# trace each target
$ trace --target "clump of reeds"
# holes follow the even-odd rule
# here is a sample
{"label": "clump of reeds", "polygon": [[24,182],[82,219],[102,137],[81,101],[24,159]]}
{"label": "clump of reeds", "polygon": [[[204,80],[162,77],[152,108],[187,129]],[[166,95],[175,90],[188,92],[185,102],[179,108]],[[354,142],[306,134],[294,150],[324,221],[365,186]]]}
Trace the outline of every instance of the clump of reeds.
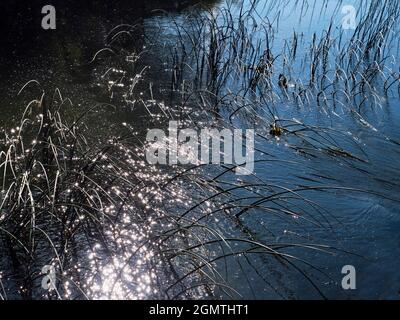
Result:
{"label": "clump of reeds", "polygon": [[[1,262],[9,267],[0,279],[0,298],[14,297],[60,299],[87,298],[184,298],[220,296],[238,298],[242,294],[229,281],[229,269],[233,263],[246,275],[245,269],[252,268],[269,289],[280,297],[285,293],[253,264],[259,262],[283,265],[301,274],[323,297],[323,293],[308,271],[318,268],[290,253],[291,248],[332,252],[334,248],[306,243],[284,243],[259,237],[252,229],[253,215],[261,216],[263,222],[278,218],[294,222],[300,221],[319,227],[330,227],[331,215],[311,198],[317,192],[363,192],[351,188],[321,184],[321,180],[308,178],[308,184],[278,183],[253,175],[244,180],[233,176],[234,166],[211,168],[203,165],[181,168],[168,168],[147,165],[144,156],[143,137],[127,124],[113,136],[94,142],[84,128],[85,113],[68,121],[62,109],[71,102],[57,90],[53,97],[45,94],[29,102],[17,128],[6,130],[0,153],[0,174],[1,178],[0,217]],[[198,125],[192,111],[196,108],[215,125],[234,128],[250,123],[258,125],[257,137],[264,140],[285,139],[289,147],[310,157],[325,156],[340,158],[349,163],[364,162],[362,148],[358,156],[346,150],[337,140],[356,143],[343,132],[280,116],[279,103],[285,102],[294,106],[318,106],[327,110],[346,104],[359,113],[367,100],[379,104],[379,91],[389,92],[398,82],[398,75],[393,72],[386,76],[384,62],[388,57],[384,49],[392,38],[390,29],[398,13],[398,5],[387,3],[383,6],[373,4],[353,37],[347,43],[341,42],[342,34],[334,36],[331,24],[320,36],[314,35],[309,43],[304,43],[296,32],[282,50],[274,47],[274,21],[279,23],[279,15],[269,21],[258,21],[255,4],[232,15],[231,7],[215,11],[197,12],[189,17],[189,24],[176,25],[179,41],[171,50],[172,90],[184,89],[182,105],[192,104],[185,115],[194,127]],[[57,271],[57,283],[54,291],[43,291],[41,270],[44,265],[52,265]],[[256,149],[264,157],[255,159],[256,164],[300,165],[278,160],[266,150]],[[297,59],[305,60],[301,74],[294,66]],[[300,56],[300,45],[310,46],[305,58]],[[109,42],[114,43],[123,32],[118,29]],[[2,287],[4,277],[16,286]],[[133,95],[136,84],[133,80],[129,94]],[[171,115],[163,109],[163,118]],[[376,12],[381,13],[376,23]],[[369,40],[360,44],[360,38]]]}
{"label": "clump of reeds", "polygon": [[[269,183],[258,178],[252,182],[227,182],[235,167],[225,167],[208,172],[201,166],[173,170],[146,165],[138,138],[128,124],[113,138],[107,138],[100,144],[95,144],[83,129],[85,114],[67,122],[62,110],[71,100],[62,98],[58,89],[54,98],[44,94],[29,103],[18,126],[6,132],[1,153],[1,184],[0,225],[2,264],[8,283],[15,283],[6,287],[1,297],[32,299],[118,298],[122,299],[145,298],[191,298],[205,295],[213,298],[215,294],[233,298],[242,296],[228,281],[229,274],[221,269],[224,264],[226,269],[233,264],[252,264],[251,261],[280,261],[305,276],[316,290],[321,291],[302,266],[315,267],[285,252],[292,247],[319,250],[330,250],[324,246],[289,243],[267,243],[259,240],[241,221],[249,212],[256,211],[283,217],[295,218],[319,224],[319,220],[311,211],[325,219],[325,212],[300,194],[320,190],[316,187],[289,188]],[[46,292],[42,287],[42,271],[44,264],[55,267],[57,277],[54,289]],[[272,286],[272,290],[282,295],[281,288]],[[297,210],[287,202],[299,203]],[[260,276],[270,286],[268,277]]]}
{"label": "clump of reeds", "polygon": [[[261,6],[257,0],[251,6],[229,4],[225,7],[214,10],[201,8],[190,15],[184,23],[176,24],[179,43],[173,50],[173,64],[175,69],[186,74],[186,79],[192,79],[194,89],[211,95],[216,103],[223,105],[223,98],[227,96],[245,98],[249,95],[269,104],[283,99],[301,105],[317,105],[329,109],[339,106],[360,111],[365,105],[381,106],[382,94],[387,94],[395,84],[399,85],[398,75],[388,64],[392,58],[392,48],[398,32],[396,22],[400,12],[399,5],[393,1],[358,3],[360,14],[357,28],[349,38],[350,31],[343,30],[333,22],[338,13],[337,9],[332,15],[332,20],[326,29],[320,35],[314,34],[311,40],[294,32],[292,38],[285,41],[283,48],[277,48],[275,44],[276,34],[279,28],[280,12],[276,7],[283,8],[284,3],[272,2],[267,10],[258,11]],[[295,3],[305,12],[312,9],[306,2]],[[264,12],[277,12],[277,17],[272,18],[268,14],[264,19]],[[286,78],[286,84],[282,86],[281,77]]]}

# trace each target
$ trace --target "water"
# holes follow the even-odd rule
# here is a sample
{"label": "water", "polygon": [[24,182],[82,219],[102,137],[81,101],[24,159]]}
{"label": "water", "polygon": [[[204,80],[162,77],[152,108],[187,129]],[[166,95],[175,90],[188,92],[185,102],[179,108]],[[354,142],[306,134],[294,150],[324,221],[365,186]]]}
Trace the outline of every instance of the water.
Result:
{"label": "water", "polygon": [[[328,298],[398,299],[400,295],[400,278],[396,267],[400,264],[399,168],[400,138],[398,96],[392,91],[389,96],[382,95],[379,105],[368,106],[356,113],[345,102],[334,108],[314,103],[298,105],[288,96],[281,94],[275,103],[268,101],[256,109],[262,119],[235,118],[234,126],[256,128],[269,139],[257,139],[257,147],[269,155],[258,154],[255,168],[256,177],[269,185],[255,189],[259,193],[282,192],[283,188],[300,189],[304,186],[327,189],[298,191],[307,201],[301,200],[293,193],[275,203],[263,203],[243,214],[240,221],[232,221],[221,213],[205,219],[202,223],[220,228],[233,238],[246,234],[251,240],[270,245],[302,244],[282,251],[312,264],[314,268],[298,260],[294,260]],[[58,31],[44,31],[40,29],[39,1],[29,5],[3,2],[1,6],[10,13],[3,22],[6,33],[0,55],[1,129],[9,132],[20,118],[25,105],[41,91],[33,84],[17,97],[22,85],[35,78],[48,92],[57,88],[74,103],[64,113],[72,118],[96,105],[104,106],[90,113],[86,130],[96,143],[126,126],[137,132],[142,140],[148,127],[164,127],[166,118],[151,116],[166,113],[192,125],[182,108],[182,92],[171,93],[173,49],[180,37],[190,49],[190,35],[179,35],[175,22],[181,27],[191,30],[189,14],[193,11],[189,3],[164,6],[167,14],[151,10],[160,7],[159,1],[135,2],[135,8],[127,1],[117,1],[112,7],[99,1],[92,5],[55,3],[59,18]],[[265,255],[250,254],[216,260],[215,269],[239,294],[228,293],[223,287],[191,291],[189,296],[179,295],[181,288],[176,288],[167,296],[163,293],[164,283],[174,284],[173,272],[181,274],[188,263],[183,256],[174,261],[176,271],[155,268],[152,264],[153,248],[144,246],[128,272],[124,267],[127,257],[115,255],[113,261],[102,260],[99,274],[89,272],[84,282],[91,298],[209,297],[211,291],[215,297],[274,298],[321,298],[320,294],[299,270]],[[319,37],[333,20],[332,36],[339,34],[342,2],[333,0],[321,2],[261,1],[256,5],[256,19],[258,26],[269,20],[273,29],[272,52],[276,59],[273,78],[276,87],[278,75],[282,72],[294,86],[309,78],[310,71],[303,69],[314,32]],[[145,201],[139,207],[139,215],[150,215],[145,228],[131,222],[119,226],[125,242],[135,252],[142,241],[158,228],[168,228],[168,224],[159,226],[156,222],[163,217],[162,205],[175,214],[184,212],[211,192],[200,181],[187,179],[168,189],[172,194],[154,193],[161,200],[149,203],[155,207],[147,212]],[[298,121],[314,127],[302,136],[285,135],[278,138],[269,137],[265,119],[273,121],[266,106],[272,105],[276,117],[290,121],[285,125]],[[140,204],[151,182],[163,183],[174,176],[174,169],[164,168],[153,170],[141,162],[132,166],[146,183],[138,196]],[[357,290],[347,292],[341,288],[341,268],[346,265],[354,265],[357,271]],[[359,161],[325,152],[316,131],[328,139],[334,138],[337,145],[364,161]],[[206,1],[208,8],[217,15],[229,6],[234,16],[240,15],[241,2]],[[294,30],[299,36],[297,58],[290,62],[278,55],[292,42]],[[117,32],[113,28],[121,23],[136,25],[113,44],[113,51],[101,51]],[[244,200],[234,202],[239,207],[254,203],[255,190],[239,189],[233,195]],[[196,110],[191,114],[202,126],[219,125],[218,121]],[[397,41],[390,43],[387,66],[397,71]],[[218,245],[208,246],[204,255],[209,259],[222,254]],[[242,182],[228,173],[220,182],[222,186]],[[94,269],[96,255],[102,257],[102,249],[99,244],[89,263]],[[199,174],[212,178],[219,171],[212,167]],[[230,79],[222,90],[234,90],[239,83]],[[266,35],[258,29],[251,41],[255,43]],[[122,285],[113,276],[122,269],[125,278]],[[359,19],[365,15],[366,7],[354,2],[355,7],[359,8]],[[246,249],[246,243],[238,242],[231,245],[239,251]],[[206,202],[196,214],[213,210]],[[202,230],[190,237],[207,239]],[[194,73],[191,69],[181,76],[190,80]],[[351,38],[351,30],[343,33],[343,42]],[[184,285],[196,285],[200,278],[194,278]],[[287,204],[287,215],[277,210]],[[188,99],[188,108],[196,108],[194,102]],[[317,251],[305,247],[321,244]],[[251,8],[251,1],[244,1],[244,8]],[[28,19],[15,19],[15,12]],[[131,63],[140,52],[139,63]],[[225,23],[219,15],[217,23]]]}

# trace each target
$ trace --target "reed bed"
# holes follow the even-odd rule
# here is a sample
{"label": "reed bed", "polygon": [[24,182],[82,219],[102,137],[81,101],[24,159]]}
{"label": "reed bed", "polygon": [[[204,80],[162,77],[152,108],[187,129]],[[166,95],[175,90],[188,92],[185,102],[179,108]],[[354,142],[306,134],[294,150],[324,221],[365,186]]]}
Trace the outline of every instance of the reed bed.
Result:
{"label": "reed bed", "polygon": [[[80,115],[70,118],[64,111],[72,101],[63,97],[60,90],[48,94],[41,89],[40,95],[28,103],[19,124],[15,128],[4,130],[0,153],[1,194],[0,199],[0,298],[47,299],[138,299],[159,298],[166,299],[217,298],[221,297],[242,298],[243,294],[231,281],[230,270],[234,264],[252,288],[247,274],[251,268],[274,296],[285,298],[285,288],[265,273],[260,265],[302,276],[319,296],[325,297],[323,290],[314,277],[315,273],[326,279],[330,278],[323,270],[291,252],[313,251],[333,255],[343,250],[309,241],[285,243],[261,237],[251,227],[256,215],[264,221],[278,219],[330,229],[334,216],[314,199],[316,193],[334,197],[344,193],[365,194],[380,197],[379,192],[342,186],[328,177],[307,177],[306,183],[278,183],[255,174],[239,180],[234,174],[235,166],[212,167],[204,165],[176,167],[149,166],[145,158],[144,133],[126,123],[112,135],[96,141],[85,128],[88,114],[111,105],[96,105]],[[259,11],[258,1],[249,6],[230,4],[218,9],[192,10],[183,23],[174,23],[177,40],[170,48],[170,94],[180,102],[168,107],[154,99],[151,87],[149,100],[159,113],[149,112],[155,124],[179,117],[183,124],[197,128],[205,124],[221,128],[256,127],[257,141],[270,142],[285,140],[290,150],[307,158],[334,158],[350,166],[368,162],[362,148],[353,137],[340,130],[282,116],[281,104],[304,108],[317,108],[328,114],[340,107],[361,119],[364,108],[381,106],[385,95],[396,94],[400,76],[387,66],[397,34],[394,26],[400,9],[396,1],[371,2],[368,6],[361,5],[363,18],[350,38],[332,25],[308,41],[295,31],[279,50],[276,46],[276,29],[280,22],[280,6],[286,5],[284,1],[270,1],[263,7],[276,14],[266,19]],[[125,102],[133,102],[148,111],[147,101],[136,90],[146,79],[146,69],[139,64],[144,54],[136,54],[125,60],[139,70],[124,95]],[[282,161],[258,143],[256,165],[301,166],[301,161]],[[107,39],[107,47],[94,56],[92,63],[104,52],[117,52],[118,37],[127,35],[133,26],[118,26]],[[52,265],[57,272],[55,290],[44,291],[41,285],[43,265]],[[295,5],[303,11],[312,10],[312,1],[297,1]],[[40,83],[31,80],[21,91],[21,95]],[[129,77],[124,73],[119,83]]]}

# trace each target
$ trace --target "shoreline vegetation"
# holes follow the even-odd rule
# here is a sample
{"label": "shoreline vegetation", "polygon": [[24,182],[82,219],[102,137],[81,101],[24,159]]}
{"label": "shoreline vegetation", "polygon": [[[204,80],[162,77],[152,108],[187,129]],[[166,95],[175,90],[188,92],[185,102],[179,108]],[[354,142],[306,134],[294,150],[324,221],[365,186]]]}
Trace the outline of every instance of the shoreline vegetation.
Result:
{"label": "shoreline vegetation", "polygon": [[[307,175],[302,162],[332,161],[345,168],[366,174],[371,161],[362,143],[353,135],[332,125],[321,126],[308,119],[297,119],[282,111],[281,106],[304,110],[315,109],[326,117],[335,114],[351,117],[356,125],[375,129],[364,117],[365,111],[384,108],[390,97],[400,98],[400,78],[393,50],[396,44],[400,4],[396,1],[370,1],[358,4],[361,13],[357,28],[351,33],[338,29],[333,19],[323,31],[308,38],[294,30],[288,39],[279,40],[280,10],[288,1],[268,1],[267,16],[261,14],[258,1],[231,3],[219,7],[195,6],[177,18],[171,17],[169,31],[175,41],[164,45],[158,43],[127,56],[124,45],[137,26],[124,24],[117,26],[107,35],[105,51],[94,52],[90,67],[99,68],[101,62],[119,59],[141,71],[130,77],[122,72],[116,81],[113,67],[104,70],[101,80],[107,83],[108,93],[119,90],[123,104],[146,114],[148,121],[142,129],[128,122],[114,128],[112,135],[100,137],[93,133],[90,121],[91,114],[107,118],[107,113],[120,107],[109,103],[100,103],[72,116],[67,110],[74,102],[74,97],[64,97],[62,88],[48,91],[35,79],[26,83],[17,95],[29,99],[20,121],[11,128],[0,127],[0,299],[154,299],[245,298],[251,296],[235,286],[235,276],[244,278],[244,287],[251,286],[250,272],[278,299],[295,298],[295,294],[285,285],[286,273],[303,278],[308,287],[320,298],[328,298],[321,283],[333,281],[326,270],[302,257],[302,252],[317,252],[332,258],[339,254],[358,255],[343,248],[308,239],[283,243],[273,234],[266,238],[251,228],[254,221],[267,221],[265,229],[280,219],[288,223],[330,230],[336,222],[334,214],[319,204],[320,195],[333,199],[346,195],[363,195],[397,203],[399,199],[371,187],[342,184],[335,176]],[[205,164],[178,166],[149,165],[146,159],[145,137],[148,129],[162,127],[177,119],[184,128],[200,129],[206,127],[234,130],[255,128],[256,144],[255,173],[239,179],[235,174],[238,165],[209,166]],[[151,50],[170,52],[160,64],[165,72],[159,76],[168,80],[163,93],[147,81],[146,58]],[[273,172],[287,166],[305,177],[300,183],[288,177],[284,184],[258,174],[257,169],[270,167]],[[42,287],[42,269],[46,264],[56,269],[55,291],[45,292]],[[293,158],[283,160],[273,153],[276,145],[284,145]],[[308,12],[312,9],[307,1],[298,1],[297,8]],[[388,142],[396,149],[400,143],[387,135]],[[344,2],[338,0],[337,11]]]}

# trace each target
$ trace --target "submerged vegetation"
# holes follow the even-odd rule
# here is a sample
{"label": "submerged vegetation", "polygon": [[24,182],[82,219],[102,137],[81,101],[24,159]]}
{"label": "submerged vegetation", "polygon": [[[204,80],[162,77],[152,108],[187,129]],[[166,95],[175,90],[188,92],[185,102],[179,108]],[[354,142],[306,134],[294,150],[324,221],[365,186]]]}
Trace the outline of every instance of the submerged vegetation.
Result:
{"label": "submerged vegetation", "polygon": [[[369,176],[372,159],[361,140],[351,131],[359,126],[378,132],[365,116],[368,111],[387,107],[389,99],[400,95],[400,77],[397,60],[399,3],[395,1],[359,1],[359,23],[355,31],[341,30],[336,19],[343,1],[338,1],[327,28],[308,39],[305,34],[291,30],[291,37],[282,39],[278,30],[284,25],[282,8],[291,4],[303,20],[321,14],[329,1],[295,1],[272,1],[229,2],[216,8],[194,7],[184,16],[168,20],[167,31],[174,40],[165,44],[155,41],[143,51],[127,52],[126,43],[132,40],[131,33],[135,26],[123,25],[114,28],[106,38],[107,47],[97,52],[89,63],[105,70],[101,77],[115,104],[98,104],[79,115],[71,115],[68,111],[74,100],[62,97],[62,89],[47,93],[35,79],[27,83],[18,94],[28,96],[39,89],[40,94],[28,103],[20,121],[13,129],[2,128],[0,156],[0,298],[49,299],[170,299],[259,297],[252,287],[256,278],[271,297],[288,298],[296,296],[284,283],[288,273],[301,276],[320,297],[326,297],[321,282],[336,282],[323,268],[302,257],[303,252],[318,252],[328,255],[343,253],[346,249],[300,237],[281,240],[275,234],[279,222],[329,230],[337,223],[336,216],[319,201],[321,196],[333,199],[346,195],[372,197],[396,202],[400,200],[369,185],[354,185],[334,174],[317,172],[319,161]],[[255,173],[248,177],[235,177],[234,166],[150,166],[145,159],[147,128],[165,125],[168,120],[178,120],[185,127],[255,128],[257,137]],[[111,133],[100,137],[91,134],[90,116],[94,113],[104,116],[119,105],[147,115],[146,125],[139,128],[125,122]],[[170,52],[158,70],[163,78],[162,88],[154,88],[147,78],[149,71],[145,58],[158,50]],[[55,290],[44,291],[42,287],[44,265],[53,265],[57,276]],[[399,142],[382,133],[393,148],[398,148]],[[236,285],[237,278],[243,278],[243,287],[249,287],[251,293]],[[345,128],[343,119],[351,119],[352,128]],[[283,182],[275,178],[278,174],[287,175]],[[117,65],[130,65],[126,70],[118,70]],[[307,117],[311,110],[320,116]],[[291,233],[282,227],[281,234]]]}

